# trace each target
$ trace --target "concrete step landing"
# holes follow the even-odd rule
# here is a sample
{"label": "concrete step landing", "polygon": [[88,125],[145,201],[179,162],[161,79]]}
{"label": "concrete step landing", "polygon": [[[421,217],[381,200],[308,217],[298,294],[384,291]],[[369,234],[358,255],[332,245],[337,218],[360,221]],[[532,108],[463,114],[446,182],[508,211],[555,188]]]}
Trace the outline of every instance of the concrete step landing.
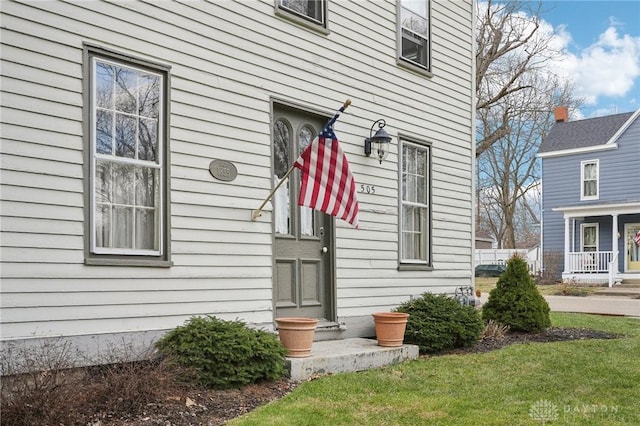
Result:
{"label": "concrete step landing", "polygon": [[329,374],[360,371],[387,366],[409,360],[418,358],[419,352],[417,345],[405,345],[398,347],[378,347],[376,339],[356,338],[321,341],[313,342],[311,356],[304,358],[286,358],[291,380],[303,381],[315,376]]}
{"label": "concrete step landing", "polygon": [[629,297],[631,298],[636,297],[640,297],[640,287],[630,287],[624,285],[620,286],[616,286],[609,288],[604,288],[595,292],[595,295],[602,296],[612,296]]}
{"label": "concrete step landing", "polygon": [[622,287],[636,288],[640,288],[640,280],[636,279],[624,279],[621,284]]}

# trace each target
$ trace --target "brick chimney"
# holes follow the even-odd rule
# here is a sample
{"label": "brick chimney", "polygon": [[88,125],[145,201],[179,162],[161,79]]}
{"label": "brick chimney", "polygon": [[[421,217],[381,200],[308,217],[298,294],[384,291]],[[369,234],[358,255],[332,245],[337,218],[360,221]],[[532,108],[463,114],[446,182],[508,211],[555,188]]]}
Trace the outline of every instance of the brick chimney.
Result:
{"label": "brick chimney", "polygon": [[568,107],[564,106],[560,106],[556,107],[554,112],[555,114],[555,119],[556,123],[564,122],[568,122],[569,121],[568,112]]}

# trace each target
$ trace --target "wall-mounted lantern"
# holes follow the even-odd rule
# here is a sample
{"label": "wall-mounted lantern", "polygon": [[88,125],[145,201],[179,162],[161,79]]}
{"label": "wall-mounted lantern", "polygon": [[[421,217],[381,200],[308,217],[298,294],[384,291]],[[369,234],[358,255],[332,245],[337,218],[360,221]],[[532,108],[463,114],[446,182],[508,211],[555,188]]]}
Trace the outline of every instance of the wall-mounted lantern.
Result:
{"label": "wall-mounted lantern", "polygon": [[[392,138],[384,129],[386,123],[384,119],[379,119],[372,124],[370,131],[370,137],[365,139],[364,148],[365,155],[368,157],[373,153],[377,158],[381,164],[384,159],[386,159],[389,153],[390,143]],[[378,129],[374,136],[373,130],[377,123]]]}

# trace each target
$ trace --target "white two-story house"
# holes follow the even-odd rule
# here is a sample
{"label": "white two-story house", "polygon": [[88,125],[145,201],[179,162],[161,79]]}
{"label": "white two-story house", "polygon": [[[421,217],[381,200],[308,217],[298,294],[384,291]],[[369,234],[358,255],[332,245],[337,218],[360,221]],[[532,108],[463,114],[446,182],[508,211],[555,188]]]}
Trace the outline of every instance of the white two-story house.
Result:
{"label": "white two-story house", "polygon": [[[474,3],[470,0],[293,1],[283,0],[158,2],[136,1],[109,2],[75,1],[0,1],[2,54],[1,325],[2,345],[63,337],[90,349],[111,342],[149,342],[193,316],[211,315],[272,329],[276,316],[306,316],[320,319],[316,340],[373,335],[372,312],[390,309],[422,292],[453,293],[456,287],[472,285],[473,258],[474,72]],[[296,170],[278,194],[255,219],[252,215],[300,153],[348,98],[352,103],[333,125],[358,187],[359,230],[336,218],[296,207],[301,175]],[[384,130],[392,137],[388,156],[380,161],[375,147],[370,157],[365,154],[365,140],[386,123]]]}

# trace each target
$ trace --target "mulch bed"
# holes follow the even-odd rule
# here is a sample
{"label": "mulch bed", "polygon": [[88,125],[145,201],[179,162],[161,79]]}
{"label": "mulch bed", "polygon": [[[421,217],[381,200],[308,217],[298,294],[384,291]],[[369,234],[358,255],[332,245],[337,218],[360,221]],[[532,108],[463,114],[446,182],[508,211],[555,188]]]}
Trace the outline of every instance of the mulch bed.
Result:
{"label": "mulch bed", "polygon": [[551,327],[543,332],[534,334],[511,332],[500,338],[486,338],[480,341],[472,347],[452,350],[445,353],[450,354],[460,354],[489,352],[507,346],[514,344],[541,342],[552,342],[591,339],[612,339],[619,338],[619,335],[593,330],[577,328],[569,328]]}
{"label": "mulch bed", "polygon": [[[224,390],[192,389],[183,391],[160,402],[148,405],[148,409],[135,418],[128,416],[120,416],[116,413],[100,413],[87,425],[94,426],[119,426],[123,425],[136,426],[152,425],[175,426],[213,426],[222,425],[229,420],[247,413],[262,405],[285,396],[297,387],[298,383],[285,379],[278,381],[249,385],[242,389]],[[510,345],[519,343],[548,342],[590,339],[613,339],[621,336],[603,332],[585,329],[551,327],[544,332],[539,334],[509,333],[502,338],[486,338],[471,347],[449,351],[443,354],[461,354],[489,352]]]}

